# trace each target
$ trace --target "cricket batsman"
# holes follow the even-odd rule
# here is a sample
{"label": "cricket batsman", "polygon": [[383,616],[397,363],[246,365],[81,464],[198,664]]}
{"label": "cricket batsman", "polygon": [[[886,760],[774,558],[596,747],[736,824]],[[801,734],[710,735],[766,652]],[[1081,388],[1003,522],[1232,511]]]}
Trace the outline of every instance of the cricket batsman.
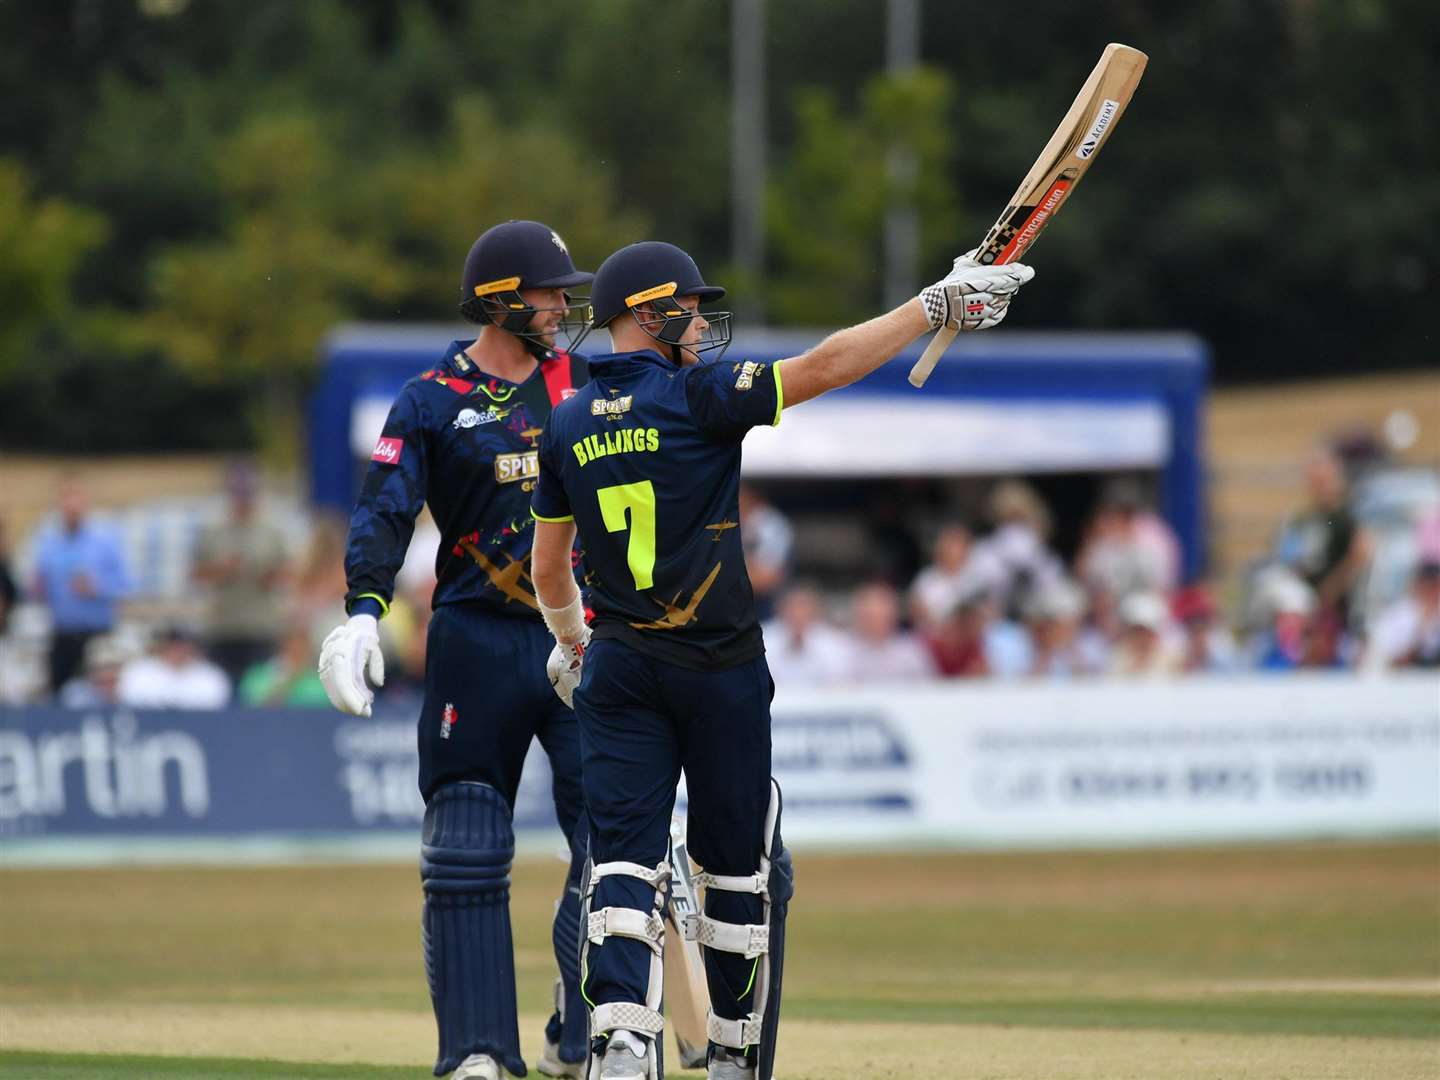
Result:
{"label": "cricket batsman", "polygon": [[537,472],[537,441],[554,408],[586,379],[583,362],[556,347],[558,334],[580,330],[589,305],[569,293],[593,277],[576,269],[559,234],[534,221],[508,221],[485,232],[471,248],[464,267],[461,313],[481,327],[475,341],[452,341],[434,367],[406,383],[394,403],[375,448],[351,522],[346,557],[348,620],[326,637],[318,669],[331,702],[343,712],[367,717],[384,674],[377,622],[387,611],[418,513],[427,502],[442,536],[427,640],[424,700],[418,726],[420,790],[425,802],[420,869],[424,900],[422,932],[425,964],[440,1040],[434,1072],[461,1080],[498,1080],[502,1070],[525,1076],[519,1042],[508,878],[514,851],[513,807],[527,749],[537,737],[551,760],[555,813],[570,845],[571,865],[554,921],[553,943],[561,977],[539,1070],[547,1076],[581,1077],[589,1039],[578,987],[579,889],[585,854],[576,717],[554,694],[545,667],[552,646],[531,587],[529,567],[533,530],[528,508]]}
{"label": "cricket batsman", "polygon": [[[668,826],[680,772],[687,782],[690,855],[701,867],[694,882],[705,889],[704,913],[687,918],[686,935],[701,945],[710,995],[708,1080],[771,1080],[778,1036],[786,911],[794,888],[790,860],[781,840],[781,797],[771,774],[770,702],[773,692],[737,526],[742,439],[753,426],[779,424],[783,410],[863,377],[923,333],[944,326],[970,331],[995,326],[1033,270],[1020,264],[982,267],[967,257],[957,259],[950,274],[892,312],[834,334],[802,355],[771,364],[718,359],[730,340],[729,314],[699,311],[725,291],[705,283],[693,259],[672,244],[644,241],[606,258],[593,279],[594,324],[609,328],[615,352],[590,360],[590,382],[554,411],[540,443],[532,571],[543,618],[558,642],[550,663],[558,694],[573,702],[579,721],[591,851],[583,886],[582,992],[591,1011],[589,1080],[660,1080],[663,906],[671,869],[666,862]],[[587,627],[570,561],[577,534],[583,547],[593,622]]]}

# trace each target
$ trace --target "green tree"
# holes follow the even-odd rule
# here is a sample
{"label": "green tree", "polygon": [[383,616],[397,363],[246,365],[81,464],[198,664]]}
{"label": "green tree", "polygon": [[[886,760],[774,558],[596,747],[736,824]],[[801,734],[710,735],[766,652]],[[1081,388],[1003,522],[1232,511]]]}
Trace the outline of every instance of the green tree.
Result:
{"label": "green tree", "polygon": [[35,197],[27,170],[11,159],[0,159],[0,375],[25,363],[41,334],[48,330],[63,332],[64,325],[73,319],[77,307],[72,284],[82,260],[103,241],[107,227],[101,214],[58,198]]}
{"label": "green tree", "polygon": [[[961,216],[949,166],[954,151],[950,125],[943,121],[953,106],[951,78],[934,68],[921,68],[902,76],[878,76],[865,83],[855,113],[845,114],[833,94],[820,89],[801,93],[795,106],[796,145],[772,176],[767,193],[767,226],[772,255],[767,297],[770,318],[777,323],[848,324],[879,305],[883,267],[881,246],[884,217],[890,205],[914,209],[922,222],[921,265],[940,272],[959,251],[956,246]],[[915,165],[908,180],[891,172],[886,162],[903,151]]]}

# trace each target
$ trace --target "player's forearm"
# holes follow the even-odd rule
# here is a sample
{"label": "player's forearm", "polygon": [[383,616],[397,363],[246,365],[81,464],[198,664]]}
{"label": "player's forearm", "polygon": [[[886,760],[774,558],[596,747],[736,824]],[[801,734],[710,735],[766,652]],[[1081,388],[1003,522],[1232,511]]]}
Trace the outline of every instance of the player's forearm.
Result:
{"label": "player's forearm", "polygon": [[829,390],[848,385],[881,366],[931,327],[923,305],[917,299],[909,301],[886,314],[834,333],[804,354],[783,361],[784,406],[788,407],[813,398]]}
{"label": "player's forearm", "polygon": [[574,601],[579,594],[571,566],[571,554],[575,533],[574,523],[546,522],[536,521],[531,564],[531,575],[537,598],[542,606],[556,609],[565,607]]}

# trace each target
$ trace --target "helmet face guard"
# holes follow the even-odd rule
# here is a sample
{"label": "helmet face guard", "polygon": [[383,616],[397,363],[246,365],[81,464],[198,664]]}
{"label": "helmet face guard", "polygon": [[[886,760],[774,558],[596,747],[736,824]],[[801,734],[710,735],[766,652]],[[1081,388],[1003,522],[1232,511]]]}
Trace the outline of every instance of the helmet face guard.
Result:
{"label": "helmet face guard", "polygon": [[[556,307],[536,307],[524,301],[519,290],[521,280],[518,276],[474,285],[474,296],[461,303],[461,314],[470,321],[483,325],[493,325],[543,350],[573,351],[588,331],[591,312],[589,297],[572,295],[568,290],[564,293],[566,304]],[[555,344],[548,343],[544,334],[530,328],[537,313],[561,311],[562,317],[555,331]],[[553,287],[542,284],[533,287],[540,288]]]}
{"label": "helmet face guard", "polygon": [[700,313],[708,325],[697,342],[681,344],[682,340],[698,313],[686,309],[675,300],[677,283],[671,282],[626,297],[625,304],[631,315],[645,333],[659,342],[669,346],[676,362],[680,363],[680,351],[688,351],[695,355],[697,362],[707,362],[701,354],[718,349],[715,355],[707,359],[711,362],[718,360],[731,341],[731,312]]}

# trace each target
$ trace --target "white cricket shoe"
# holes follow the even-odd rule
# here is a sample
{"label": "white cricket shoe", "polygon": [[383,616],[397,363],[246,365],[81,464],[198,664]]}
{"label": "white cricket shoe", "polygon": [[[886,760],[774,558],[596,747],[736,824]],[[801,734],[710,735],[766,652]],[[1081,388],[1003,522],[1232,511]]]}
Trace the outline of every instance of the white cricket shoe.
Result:
{"label": "white cricket shoe", "polygon": [[489,1054],[474,1054],[467,1057],[451,1076],[450,1080],[501,1080],[502,1074],[499,1066]]}
{"label": "white cricket shoe", "polygon": [[544,1051],[537,1063],[537,1071],[544,1076],[569,1080],[584,1080],[586,1061],[572,1062],[564,1062],[559,1057],[559,1044],[546,1040]]}
{"label": "white cricket shoe", "polygon": [[717,1046],[707,1068],[707,1080],[756,1080],[756,1066],[747,1060],[744,1054],[725,1047]]}
{"label": "white cricket shoe", "polygon": [[601,1064],[600,1080],[647,1080],[650,1072],[649,1065],[650,1043],[626,1029],[616,1029],[609,1037]]}

